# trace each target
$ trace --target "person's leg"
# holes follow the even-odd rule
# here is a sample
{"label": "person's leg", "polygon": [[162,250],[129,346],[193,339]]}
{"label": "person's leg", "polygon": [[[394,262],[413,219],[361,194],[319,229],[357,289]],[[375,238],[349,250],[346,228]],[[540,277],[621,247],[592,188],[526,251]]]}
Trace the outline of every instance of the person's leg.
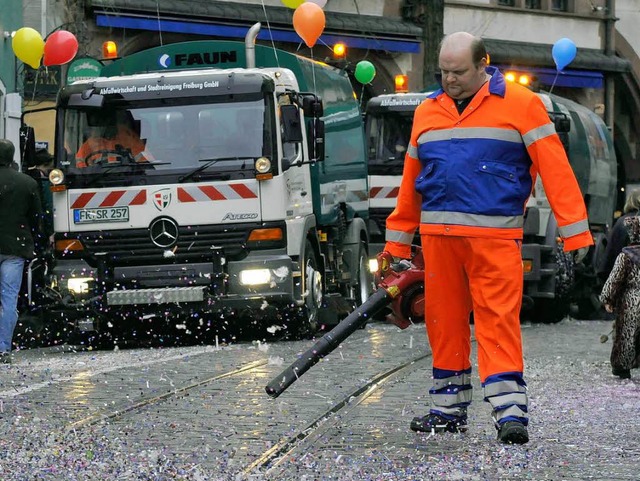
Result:
{"label": "person's leg", "polygon": [[[412,429],[419,431],[456,431],[466,427],[466,412],[472,398],[470,352],[470,335],[469,318],[471,305],[466,276],[462,264],[465,253],[460,238],[441,236],[423,236],[422,241],[423,253],[425,264],[425,322],[430,345],[433,355],[433,385],[430,390],[431,404],[430,415],[414,419]],[[437,418],[454,422],[434,425]]]}
{"label": "person's leg", "polygon": [[634,367],[634,363],[636,356],[636,349],[637,337],[636,328],[637,320],[624,313],[616,313],[613,341],[610,359],[613,374],[624,379],[630,378],[631,374],[630,369]]}
{"label": "person's leg", "polygon": [[484,391],[484,399],[492,405],[494,420],[499,431],[508,423],[514,422],[522,432],[505,442],[525,442],[529,439],[525,428],[528,423],[528,401],[525,382],[523,378],[523,367],[522,344],[519,318],[522,299],[523,278],[520,242],[512,240],[488,239],[468,239],[468,248],[472,254],[467,267],[470,288],[473,301],[475,333],[478,344],[478,356],[479,372]]}
{"label": "person's leg", "polygon": [[13,334],[14,329],[18,318],[17,307],[18,298],[22,282],[24,262],[24,259],[19,257],[0,255],[0,352],[10,352]]}

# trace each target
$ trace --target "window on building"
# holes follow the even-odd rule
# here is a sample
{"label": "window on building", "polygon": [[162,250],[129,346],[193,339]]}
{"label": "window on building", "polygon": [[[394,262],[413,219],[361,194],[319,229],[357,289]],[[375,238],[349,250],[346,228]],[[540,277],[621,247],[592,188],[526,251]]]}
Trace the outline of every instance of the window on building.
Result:
{"label": "window on building", "polygon": [[501,6],[514,6],[515,4],[515,0],[497,0],[497,4]]}
{"label": "window on building", "polygon": [[555,11],[568,11],[568,0],[552,0],[551,3],[551,9]]}
{"label": "window on building", "polygon": [[525,0],[525,8],[532,9],[541,9],[541,0]]}

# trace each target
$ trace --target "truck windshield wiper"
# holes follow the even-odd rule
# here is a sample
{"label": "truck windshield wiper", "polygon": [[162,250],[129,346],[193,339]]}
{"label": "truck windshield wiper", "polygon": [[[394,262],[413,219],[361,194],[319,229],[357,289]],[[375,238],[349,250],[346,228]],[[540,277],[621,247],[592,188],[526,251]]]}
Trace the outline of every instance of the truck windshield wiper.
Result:
{"label": "truck windshield wiper", "polygon": [[118,170],[122,173],[139,170],[144,170],[156,165],[166,165],[170,164],[169,162],[155,161],[146,161],[144,162],[132,162],[122,163],[120,162],[114,163],[105,167],[99,167],[99,170],[95,170],[93,166],[84,168],[83,170],[91,169],[91,172],[86,172],[83,176],[89,174],[93,174],[92,178],[86,183],[87,187],[93,186],[98,181],[102,179],[105,175],[114,171]]}
{"label": "truck windshield wiper", "polygon": [[[205,170],[216,163],[221,161],[240,160],[253,159],[250,157],[242,157],[235,156],[231,157],[223,157],[208,159],[200,159],[199,162],[204,162],[204,164],[196,168],[190,172],[180,177],[178,180],[179,183],[182,183],[190,179],[199,173]],[[244,170],[244,162],[242,168]],[[224,172],[228,173],[229,171]]]}

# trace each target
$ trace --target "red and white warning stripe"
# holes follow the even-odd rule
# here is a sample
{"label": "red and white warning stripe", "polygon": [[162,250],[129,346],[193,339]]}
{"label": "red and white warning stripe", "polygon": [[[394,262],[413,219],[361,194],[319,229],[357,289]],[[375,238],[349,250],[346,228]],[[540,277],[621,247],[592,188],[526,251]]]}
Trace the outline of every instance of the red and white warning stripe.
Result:
{"label": "red and white warning stripe", "polygon": [[258,198],[257,190],[257,186],[254,186],[242,183],[236,184],[222,184],[214,186],[210,185],[191,186],[177,187],[177,193],[179,202],[204,202],[224,200],[253,199]]}
{"label": "red and white warning stripe", "polygon": [[70,194],[71,209],[88,208],[115,207],[135,205],[141,205],[146,203],[146,190],[123,190],[95,192],[88,192],[76,194],[74,193]]}
{"label": "red and white warning stripe", "polygon": [[392,187],[386,186],[388,187],[371,187],[370,192],[370,198],[397,198],[399,190],[399,187]]}

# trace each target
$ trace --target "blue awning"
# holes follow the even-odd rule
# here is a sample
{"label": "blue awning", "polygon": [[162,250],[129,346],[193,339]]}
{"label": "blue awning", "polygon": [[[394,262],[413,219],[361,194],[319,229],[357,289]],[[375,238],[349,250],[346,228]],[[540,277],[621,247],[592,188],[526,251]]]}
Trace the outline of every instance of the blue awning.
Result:
{"label": "blue awning", "polygon": [[[116,14],[112,15],[102,12],[96,14],[96,25],[102,27],[157,31],[198,35],[215,36],[229,38],[245,38],[248,26],[236,26],[212,22],[198,22],[174,19],[158,19],[144,16]],[[347,47],[354,48],[409,53],[420,53],[421,43],[417,41],[376,38],[338,34],[322,34],[318,42],[319,44],[323,43],[330,46],[342,41]],[[300,44],[301,40],[295,31],[271,28],[271,31],[264,29],[258,34],[258,39]]]}
{"label": "blue awning", "polygon": [[566,70],[559,72],[555,69],[543,67],[522,67],[510,65],[497,65],[503,73],[510,71],[526,73],[536,76],[540,84],[544,86],[549,86],[554,85],[558,87],[587,88],[595,88],[599,89],[604,88],[604,76],[602,72],[581,70]]}
{"label": "blue awning", "polygon": [[[552,54],[552,45],[515,42],[488,38],[484,41],[492,63],[505,66],[509,65],[513,69],[529,67],[551,69],[555,77],[555,65]],[[578,48],[576,56],[570,65],[574,72],[592,71],[606,73],[625,73],[631,71],[631,64],[629,60],[613,55],[607,55],[602,51],[594,49]]]}

